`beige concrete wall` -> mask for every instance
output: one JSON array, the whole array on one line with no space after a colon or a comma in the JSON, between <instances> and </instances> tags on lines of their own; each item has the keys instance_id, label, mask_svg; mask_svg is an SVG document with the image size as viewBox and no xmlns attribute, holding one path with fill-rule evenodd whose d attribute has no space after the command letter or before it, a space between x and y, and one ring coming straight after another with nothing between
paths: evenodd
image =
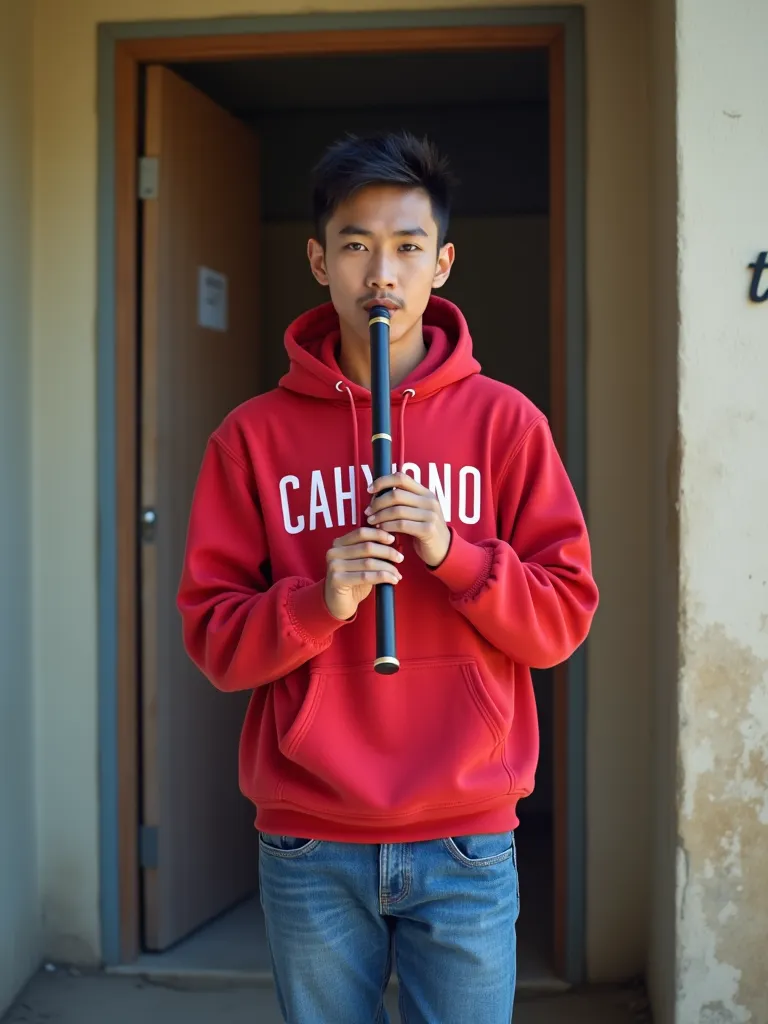
<instances>
[{"instance_id":1,"label":"beige concrete wall","mask_svg":"<svg viewBox=\"0 0 768 1024\"><path fill-rule=\"evenodd\" d=\"M679 791L677 1024L762 1022L768 1020L768 653L768 545L766 539L768 404L768 305L748 302L749 262L768 247L768 132L764 93L768 7L763 0L743 0L734 6L721 0L678 0L678 89L680 284L679 408L681 436L680 576L682 651L680 682Z\"/></svg>"},{"instance_id":2,"label":"beige concrete wall","mask_svg":"<svg viewBox=\"0 0 768 1024\"><path fill-rule=\"evenodd\" d=\"M97 790L95 371L94 309L96 294L96 26L99 21L197 17L319 10L311 4L273 0L83 0L66 6L57 0L38 0L35 63L34 405L35 671L39 691L40 814L47 950L89 961L99 953ZM646 949L648 903L650 615L648 259L649 236L647 55L645 6L633 0L587 0L588 180L589 513L603 602L590 647L588 751L588 957L591 976L602 979L641 971ZM330 0L322 10L446 7L446 0Z\"/></svg>"},{"instance_id":3,"label":"beige concrete wall","mask_svg":"<svg viewBox=\"0 0 768 1024\"><path fill-rule=\"evenodd\" d=\"M29 326L32 134L32 7L23 0L0 0L0 1014L38 962L40 933L35 819L33 694L30 655L30 483L31 479Z\"/></svg>"}]
</instances>

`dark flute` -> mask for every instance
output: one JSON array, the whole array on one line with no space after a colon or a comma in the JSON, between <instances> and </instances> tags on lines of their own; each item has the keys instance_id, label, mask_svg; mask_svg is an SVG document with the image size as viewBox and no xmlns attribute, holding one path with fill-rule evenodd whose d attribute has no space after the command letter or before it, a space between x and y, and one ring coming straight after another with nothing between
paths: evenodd
<instances>
[{"instance_id":1,"label":"dark flute","mask_svg":"<svg viewBox=\"0 0 768 1024\"><path fill-rule=\"evenodd\" d=\"M375 306L369 310L369 329L371 356L372 428L373 476L376 480L390 474L392 469L391 405L390 386L390 312L385 306ZM400 667L396 652L395 600L393 583L381 583L375 586L376 636L376 655L373 669L379 674L394 674Z\"/></svg>"}]
</instances>

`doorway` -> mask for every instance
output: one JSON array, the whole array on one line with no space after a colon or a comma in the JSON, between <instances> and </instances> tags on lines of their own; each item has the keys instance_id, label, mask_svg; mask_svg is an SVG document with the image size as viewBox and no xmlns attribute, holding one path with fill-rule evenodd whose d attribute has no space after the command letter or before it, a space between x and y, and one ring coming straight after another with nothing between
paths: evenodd
<instances>
[{"instance_id":1,"label":"doorway","mask_svg":"<svg viewBox=\"0 0 768 1024\"><path fill-rule=\"evenodd\" d=\"M467 317L482 371L522 390L549 415L557 441L566 447L565 221L562 34L549 26L537 34L508 28L506 40L498 27L482 31L482 45L467 32L429 32L428 40L413 33L380 33L380 53L372 44L377 33L353 33L340 47L326 38L287 47L273 36L268 58L241 38L237 56L201 54L202 39L188 40L185 47L158 40L142 61L127 51L117 91L129 90L141 144L146 126L147 75L158 66L234 119L257 139L258 169L253 188L258 197L257 308L250 381L242 382L251 393L271 389L286 367L281 338L286 325L299 313L326 298L306 267L305 246L309 231L307 177L324 146L346 132L404 128L431 137L449 157L461 182L450 233L459 253L452 277L441 293L458 304ZM150 940L146 926L148 893L158 882L157 831L164 825L147 817L147 794L155 768L147 755L146 644L146 579L141 567L147 546L156 543L149 532L134 531L134 567L139 567L131 609L126 548L120 639L127 645L133 630L134 647L121 663L123 694L145 695L128 715L121 722L122 764L133 772L121 789L124 809L120 849L122 961L172 971L173 962L206 972L269 973L256 891L256 858L251 890L220 906L169 944ZM568 669L537 673L535 681L541 723L542 753L536 791L520 808L519 856L524 899L520 922L520 983L578 979L567 965L569 905L567 767ZM124 368L132 386L123 393L123 423L139 425L146 388L145 301L155 287L152 266L146 261L144 211L150 192L118 233L118 263L135 256L133 318L128 308L131 286L118 296L122 320ZM138 430L133 439L134 509L147 511L142 488L143 452ZM131 854L128 807L134 806L135 853ZM131 183L128 167L117 166L125 187Z\"/></svg>"}]
</instances>

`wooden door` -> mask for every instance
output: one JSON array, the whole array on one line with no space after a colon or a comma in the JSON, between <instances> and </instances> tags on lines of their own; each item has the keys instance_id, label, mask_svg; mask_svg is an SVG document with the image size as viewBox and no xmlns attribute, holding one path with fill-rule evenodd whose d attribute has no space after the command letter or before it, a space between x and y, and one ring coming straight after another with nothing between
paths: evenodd
<instances>
[{"instance_id":1,"label":"wooden door","mask_svg":"<svg viewBox=\"0 0 768 1024\"><path fill-rule=\"evenodd\" d=\"M257 139L248 128L168 69L153 65L146 70L145 141L141 188L142 260L140 378L141 514L141 702L143 939L146 950L163 950L253 891L257 883L258 858L253 810L238 789L238 742L248 694L222 695L193 667L184 650L175 599L181 572L190 502L207 438L228 411L257 391L259 208L259 156Z\"/></svg>"}]
</instances>

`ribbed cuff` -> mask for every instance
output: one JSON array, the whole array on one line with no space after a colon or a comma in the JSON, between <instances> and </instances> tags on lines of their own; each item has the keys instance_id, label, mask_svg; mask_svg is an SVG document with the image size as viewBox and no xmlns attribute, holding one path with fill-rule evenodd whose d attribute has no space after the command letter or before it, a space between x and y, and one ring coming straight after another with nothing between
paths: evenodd
<instances>
[{"instance_id":1,"label":"ribbed cuff","mask_svg":"<svg viewBox=\"0 0 768 1024\"><path fill-rule=\"evenodd\" d=\"M432 571L436 577L444 582L453 593L459 595L469 591L482 583L489 573L492 559L492 551L470 542L459 536L451 526L451 542L447 556L441 564Z\"/></svg>"},{"instance_id":2,"label":"ribbed cuff","mask_svg":"<svg viewBox=\"0 0 768 1024\"><path fill-rule=\"evenodd\" d=\"M287 601L288 613L298 633L306 640L319 644L330 638L337 629L353 621L356 616L347 620L341 620L332 615L328 609L324 599L325 579L315 583L295 589L289 595Z\"/></svg>"}]
</instances>

